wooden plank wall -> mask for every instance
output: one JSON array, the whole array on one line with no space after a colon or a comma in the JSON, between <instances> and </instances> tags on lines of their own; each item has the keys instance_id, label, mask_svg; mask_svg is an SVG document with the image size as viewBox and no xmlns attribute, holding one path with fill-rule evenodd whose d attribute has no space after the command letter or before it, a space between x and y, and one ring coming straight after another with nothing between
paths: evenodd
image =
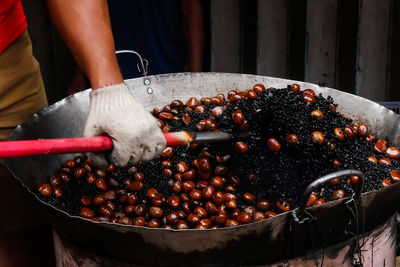
<instances>
[{"instance_id":1,"label":"wooden plank wall","mask_svg":"<svg viewBox=\"0 0 400 267\"><path fill-rule=\"evenodd\" d=\"M253 16L257 17L256 68L252 73L307 81L357 94L375 101L391 101L400 100L400 57L399 42L400 18L400 4L393 0L304 0L258 0ZM249 26L242 18L238 20L236 16L241 13L237 10L239 1L219 0L211 0L211 12L213 19L212 23L211 36L211 71L247 72L248 68L238 59L238 55L245 52L238 50L246 40L238 39L238 33L234 31L240 28L242 39ZM218 43L227 40L225 44Z\"/></svg>"},{"instance_id":2,"label":"wooden plank wall","mask_svg":"<svg viewBox=\"0 0 400 267\"><path fill-rule=\"evenodd\" d=\"M206 25L206 37L205 70L219 72L249 73L307 81L335 88L377 101L400 101L400 1L394 0L222 0L204 0ZM38 0L22 0L27 17L35 55L40 63L50 102L56 101L62 97L74 67L70 56L52 27L44 1Z\"/></svg>"}]
</instances>

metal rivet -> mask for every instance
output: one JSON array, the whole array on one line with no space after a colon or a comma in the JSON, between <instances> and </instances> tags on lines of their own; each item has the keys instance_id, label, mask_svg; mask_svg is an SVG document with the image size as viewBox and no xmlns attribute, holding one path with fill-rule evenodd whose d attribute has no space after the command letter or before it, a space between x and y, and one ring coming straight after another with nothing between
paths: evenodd
<instances>
[{"instance_id":1,"label":"metal rivet","mask_svg":"<svg viewBox=\"0 0 400 267\"><path fill-rule=\"evenodd\" d=\"M153 93L153 89L151 88L147 88L147 92L148 94L152 94Z\"/></svg>"},{"instance_id":2,"label":"metal rivet","mask_svg":"<svg viewBox=\"0 0 400 267\"><path fill-rule=\"evenodd\" d=\"M150 79L146 78L144 80L144 84L146 85L150 85L151 82Z\"/></svg>"}]
</instances>

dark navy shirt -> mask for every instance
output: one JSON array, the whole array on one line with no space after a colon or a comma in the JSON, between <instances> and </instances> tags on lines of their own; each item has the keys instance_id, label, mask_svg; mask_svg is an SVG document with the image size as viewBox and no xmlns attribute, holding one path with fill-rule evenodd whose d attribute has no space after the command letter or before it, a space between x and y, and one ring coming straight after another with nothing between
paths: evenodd
<instances>
[{"instance_id":1,"label":"dark navy shirt","mask_svg":"<svg viewBox=\"0 0 400 267\"><path fill-rule=\"evenodd\" d=\"M185 52L181 10L180 5L180 0L108 0L109 9L116 50L122 50L127 49L136 51L144 58L149 61L148 75L165 73L182 72L185 64ZM125 79L141 76L138 71L136 65L138 61L135 55L119 55L117 56L122 73Z\"/></svg>"}]
</instances>

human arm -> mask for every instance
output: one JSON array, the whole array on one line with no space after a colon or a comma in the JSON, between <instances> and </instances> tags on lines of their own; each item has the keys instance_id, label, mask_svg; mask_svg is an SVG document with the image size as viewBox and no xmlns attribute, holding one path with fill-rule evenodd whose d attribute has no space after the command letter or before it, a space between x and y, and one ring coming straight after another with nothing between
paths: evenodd
<instances>
[{"instance_id":1,"label":"human arm","mask_svg":"<svg viewBox=\"0 0 400 267\"><path fill-rule=\"evenodd\" d=\"M114 84L122 83L123 79L115 55L115 50L108 10L107 0L47 0L48 7L54 23L57 29L65 41L72 53L79 66L89 79L93 89L97 89L106 86Z\"/></svg>"},{"instance_id":2,"label":"human arm","mask_svg":"<svg viewBox=\"0 0 400 267\"><path fill-rule=\"evenodd\" d=\"M115 50L106 0L47 0L49 10L56 27L70 49L79 66L89 79L93 90L90 94L90 107L83 134L85 136L92 136L106 134L112 138L114 147L108 158L118 165L123 165L129 162L133 163L139 160L149 160L161 152L165 145L165 141L154 117L144 109L143 105L134 98L128 87L123 80L115 54ZM99 166L103 166L107 164L103 154L91 153L87 155Z\"/></svg>"}]
</instances>

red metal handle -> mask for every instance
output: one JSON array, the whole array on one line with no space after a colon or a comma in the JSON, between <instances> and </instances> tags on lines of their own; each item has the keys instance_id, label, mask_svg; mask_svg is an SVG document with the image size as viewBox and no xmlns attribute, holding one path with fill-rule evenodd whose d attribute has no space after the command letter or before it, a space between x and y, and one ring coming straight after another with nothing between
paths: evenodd
<instances>
[{"instance_id":1,"label":"red metal handle","mask_svg":"<svg viewBox=\"0 0 400 267\"><path fill-rule=\"evenodd\" d=\"M49 139L32 140L10 141L6 141L0 142L0 158L6 158L28 156L47 154L79 153L88 152L96 152L110 150L113 146L111 138L104 136L95 136L97 137L81 138L71 138ZM184 145L188 143L192 140L191 136L186 132L177 132L173 133L163 133L168 146L173 146Z\"/></svg>"}]
</instances>

